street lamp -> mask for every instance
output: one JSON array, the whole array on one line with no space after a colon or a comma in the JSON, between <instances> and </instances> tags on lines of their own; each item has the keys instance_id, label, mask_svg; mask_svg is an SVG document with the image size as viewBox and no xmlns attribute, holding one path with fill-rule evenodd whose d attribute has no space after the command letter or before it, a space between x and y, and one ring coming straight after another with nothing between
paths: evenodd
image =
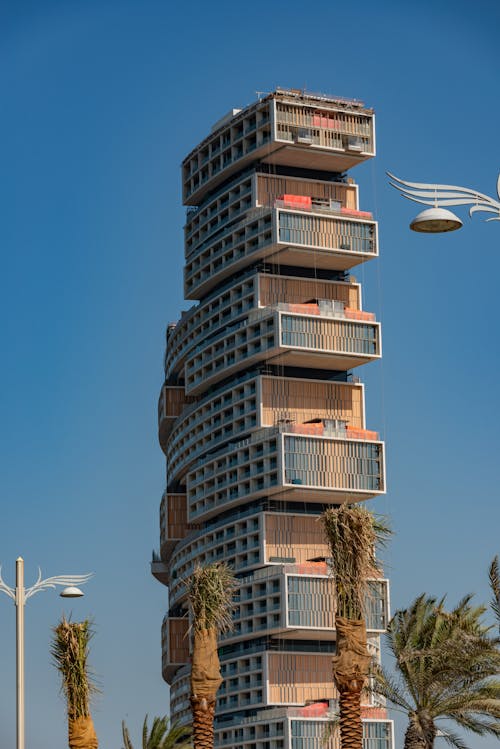
<instances>
[{"instance_id":1,"label":"street lamp","mask_svg":"<svg viewBox=\"0 0 500 749\"><path fill-rule=\"evenodd\" d=\"M13 599L16 607L16 703L17 725L17 749L25 749L24 716L24 608L26 600L36 593L49 588L54 588L58 585L68 586L59 594L63 597L80 597L84 595L75 585L86 583L92 575L69 575L52 577L42 580L40 568L36 583L27 590L24 585L24 560L19 556L16 561L16 588L10 588L2 579L0 565L0 590Z\"/></svg>"},{"instance_id":2,"label":"street lamp","mask_svg":"<svg viewBox=\"0 0 500 749\"><path fill-rule=\"evenodd\" d=\"M497 214L485 221L500 221L500 202L474 190L457 186L409 182L402 180L387 172L391 180L390 184L401 193L401 195L415 202L432 206L416 216L410 224L411 229L418 232L433 233L439 233L457 230L462 227L463 222L454 214L443 206L470 205L469 216L478 211ZM500 174L497 181L497 194L500 199Z\"/></svg>"}]
</instances>

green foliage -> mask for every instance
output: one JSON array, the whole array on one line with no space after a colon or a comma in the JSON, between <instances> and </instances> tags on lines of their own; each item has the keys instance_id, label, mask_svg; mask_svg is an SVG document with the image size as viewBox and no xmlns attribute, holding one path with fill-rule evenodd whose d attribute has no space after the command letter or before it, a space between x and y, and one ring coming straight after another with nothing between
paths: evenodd
<instances>
[{"instance_id":1,"label":"green foliage","mask_svg":"<svg viewBox=\"0 0 500 749\"><path fill-rule=\"evenodd\" d=\"M181 726L175 722L169 729L169 720L167 716L154 718L149 734L147 725L148 717L146 714L143 725L142 734L142 749L192 749L191 734L191 728L188 726ZM124 749L133 749L128 729L124 721L122 721L122 733L124 745Z\"/></svg>"},{"instance_id":2,"label":"green foliage","mask_svg":"<svg viewBox=\"0 0 500 749\"><path fill-rule=\"evenodd\" d=\"M61 621L53 630L53 638L51 650L54 665L61 674L62 684L61 688L66 697L68 717L72 720L90 715L89 707L91 695L98 691L92 679L88 669L89 642L93 635L91 622L87 620L80 622L72 622L63 617Z\"/></svg>"},{"instance_id":3,"label":"green foliage","mask_svg":"<svg viewBox=\"0 0 500 749\"><path fill-rule=\"evenodd\" d=\"M190 581L188 596L189 603L192 615L193 626L195 630L214 629L219 633L230 631L233 627L232 617L234 593L237 587L237 581L230 567L225 563L214 563L209 565L196 567Z\"/></svg>"},{"instance_id":4,"label":"green foliage","mask_svg":"<svg viewBox=\"0 0 500 749\"><path fill-rule=\"evenodd\" d=\"M379 570L375 555L377 546L384 546L391 533L384 521L362 506L341 505L340 507L331 507L324 512L322 519L332 560L337 602L337 614L352 620L363 618L368 585L367 579L374 576Z\"/></svg>"},{"instance_id":5,"label":"green foliage","mask_svg":"<svg viewBox=\"0 0 500 749\"><path fill-rule=\"evenodd\" d=\"M450 613L443 608L445 601L422 595L407 609L397 611L388 627L387 641L395 661L396 675L392 676L380 666L374 666L372 690L409 715L411 732L420 732L428 747L432 746L437 728L435 722L441 718L453 721L461 728L480 735L491 734L500 737L500 681L497 677L500 672L499 638L491 635L491 628L483 624L482 617L486 609L482 606L472 606L472 596L465 596ZM464 749L465 745L462 739L449 731L444 731L443 736L453 746Z\"/></svg>"}]
</instances>

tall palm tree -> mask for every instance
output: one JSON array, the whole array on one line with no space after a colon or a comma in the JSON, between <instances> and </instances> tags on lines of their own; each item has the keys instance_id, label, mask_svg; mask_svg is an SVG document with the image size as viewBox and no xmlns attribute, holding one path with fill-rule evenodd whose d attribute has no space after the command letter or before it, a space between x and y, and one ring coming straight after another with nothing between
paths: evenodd
<instances>
[{"instance_id":1,"label":"tall palm tree","mask_svg":"<svg viewBox=\"0 0 500 749\"><path fill-rule=\"evenodd\" d=\"M150 732L148 732L148 716L146 715L143 725L142 734L142 749L190 749L192 745L190 738L191 730L189 726L181 726L175 722L169 728L169 720L167 716L154 718ZM133 749L128 730L124 721L122 721L122 733L124 745L124 749Z\"/></svg>"},{"instance_id":2,"label":"tall palm tree","mask_svg":"<svg viewBox=\"0 0 500 749\"><path fill-rule=\"evenodd\" d=\"M188 594L190 610L192 619L193 641L190 700L193 717L193 736L195 749L212 749L214 738L213 725L217 690L222 682L217 647L218 635L232 629L233 596L236 588L236 581L230 568L224 563L216 563L205 566L197 566L191 578Z\"/></svg>"},{"instance_id":3,"label":"tall palm tree","mask_svg":"<svg viewBox=\"0 0 500 749\"><path fill-rule=\"evenodd\" d=\"M500 585L499 562L498 556L495 556L490 566L489 573L489 577L490 585L493 595L491 602L491 607L496 617L500 627Z\"/></svg>"},{"instance_id":4,"label":"tall palm tree","mask_svg":"<svg viewBox=\"0 0 500 749\"><path fill-rule=\"evenodd\" d=\"M75 622L68 621L63 615L62 621L53 629L53 639L51 649L54 664L60 673L62 682L61 688L66 698L68 722L68 741L70 749L98 749L98 742L90 712L90 699L93 694L98 691L89 673L88 664L89 642L93 634L90 620Z\"/></svg>"},{"instance_id":5,"label":"tall palm tree","mask_svg":"<svg viewBox=\"0 0 500 749\"><path fill-rule=\"evenodd\" d=\"M387 640L395 660L397 677L392 677L380 666L374 666L373 690L388 699L395 707L408 715L409 722L405 736L404 749L432 749L438 729L437 720L442 719L454 722L461 728L479 735L491 734L500 738L500 681L497 677L500 672L500 655L498 638L491 635L491 628L484 625L481 618L486 607L471 605L471 596L466 597L450 612L445 611L443 602L421 594L408 609L397 611L388 627ZM456 749L466 749L463 739L445 727L440 734Z\"/></svg>"},{"instance_id":6,"label":"tall palm tree","mask_svg":"<svg viewBox=\"0 0 500 749\"><path fill-rule=\"evenodd\" d=\"M339 693L339 723L342 749L362 749L361 693L368 676L371 657L367 649L366 627L364 619L365 600L368 594L368 579L377 573L378 567L375 556L376 546L384 544L390 534L388 527L372 513L361 505L330 507L324 512L322 519L332 560L332 569L335 588L336 610L337 654L333 659L333 678Z\"/></svg>"}]
</instances>

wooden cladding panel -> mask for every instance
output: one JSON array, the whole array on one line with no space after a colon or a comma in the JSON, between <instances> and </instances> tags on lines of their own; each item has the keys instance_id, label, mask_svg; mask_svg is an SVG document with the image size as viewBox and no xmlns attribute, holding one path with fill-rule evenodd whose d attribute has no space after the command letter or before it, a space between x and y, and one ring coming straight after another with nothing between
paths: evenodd
<instances>
[{"instance_id":1,"label":"wooden cladding panel","mask_svg":"<svg viewBox=\"0 0 500 749\"><path fill-rule=\"evenodd\" d=\"M171 494L167 496L167 509L168 525L167 523L168 538L173 539L181 539L185 537L187 533L187 506L186 495L182 494Z\"/></svg>"},{"instance_id":2,"label":"wooden cladding panel","mask_svg":"<svg viewBox=\"0 0 500 749\"><path fill-rule=\"evenodd\" d=\"M340 202L344 208L356 209L356 186L339 184L274 175L258 175L257 200L260 205L272 205L275 199L285 194L302 195L321 200L334 200Z\"/></svg>"},{"instance_id":3,"label":"wooden cladding panel","mask_svg":"<svg viewBox=\"0 0 500 749\"><path fill-rule=\"evenodd\" d=\"M304 705L307 701L335 699L339 696L333 684L332 667L332 656L328 654L274 653L269 653L268 670L269 675L268 700L269 704L295 704Z\"/></svg>"},{"instance_id":4,"label":"wooden cladding panel","mask_svg":"<svg viewBox=\"0 0 500 749\"><path fill-rule=\"evenodd\" d=\"M177 417L180 415L187 404L193 402L194 399L190 396L186 396L184 387L164 387L162 391L162 395L160 403L160 416L167 417Z\"/></svg>"},{"instance_id":5,"label":"wooden cladding panel","mask_svg":"<svg viewBox=\"0 0 500 749\"><path fill-rule=\"evenodd\" d=\"M169 650L170 662L176 664L187 663L189 660L189 641L188 632L189 622L187 618L181 619L170 619L168 623L169 635Z\"/></svg>"},{"instance_id":6,"label":"wooden cladding panel","mask_svg":"<svg viewBox=\"0 0 500 749\"><path fill-rule=\"evenodd\" d=\"M273 426L281 419L288 419L297 424L318 418L344 419L352 426L356 428L364 428L363 390L361 386L353 384L316 381L308 381L268 377L263 376L262 381L262 426Z\"/></svg>"},{"instance_id":7,"label":"wooden cladding panel","mask_svg":"<svg viewBox=\"0 0 500 749\"><path fill-rule=\"evenodd\" d=\"M266 562L272 557L284 558L288 559L295 558L296 563L303 563L311 559L330 556L322 525L316 517L308 516L286 515L282 514L278 515L265 514Z\"/></svg>"},{"instance_id":8,"label":"wooden cladding panel","mask_svg":"<svg viewBox=\"0 0 500 749\"><path fill-rule=\"evenodd\" d=\"M360 310L360 288L357 284L335 283L320 280L291 278L283 276L261 275L259 280L260 300L261 306L270 306L282 302L297 304L304 303L314 299L324 299L342 301L348 307L356 310Z\"/></svg>"}]
</instances>

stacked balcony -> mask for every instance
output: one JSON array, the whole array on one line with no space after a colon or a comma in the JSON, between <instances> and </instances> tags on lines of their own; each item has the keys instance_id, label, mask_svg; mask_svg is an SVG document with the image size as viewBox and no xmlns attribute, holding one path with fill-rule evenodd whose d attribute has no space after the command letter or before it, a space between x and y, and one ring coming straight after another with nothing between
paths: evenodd
<instances>
[{"instance_id":1,"label":"stacked balcony","mask_svg":"<svg viewBox=\"0 0 500 749\"><path fill-rule=\"evenodd\" d=\"M207 193L214 191L220 183L257 161L267 164L292 166L296 168L315 168L332 172L343 172L375 154L373 111L365 108L360 102L321 96L316 97L297 91L281 89L242 111L233 112L214 127L213 132L191 152L183 162L183 198L186 205L199 205Z\"/></svg>"},{"instance_id":2,"label":"stacked balcony","mask_svg":"<svg viewBox=\"0 0 500 749\"><path fill-rule=\"evenodd\" d=\"M210 386L245 368L254 367L264 362L291 367L329 368L338 371L346 371L381 357L380 323L344 315L344 311L337 316L333 310L322 311L317 304L302 305L303 310L298 310L299 305L284 305L275 311L264 309L255 315L229 326L199 345L186 362L186 394L197 395Z\"/></svg>"},{"instance_id":3,"label":"stacked balcony","mask_svg":"<svg viewBox=\"0 0 500 749\"><path fill-rule=\"evenodd\" d=\"M325 653L297 649L297 643L287 649L286 643L278 649L271 648L269 642L262 640L242 655L228 653L221 656L221 671L223 682L218 694L216 713L217 717L215 746L255 746L257 740L258 746L307 747L317 749L324 735L327 723L332 721L338 711L338 695L331 681L331 658L335 648ZM362 708L364 739L368 748L373 745L389 749L392 745L393 723L387 719L383 705L375 698L366 696ZM172 708L181 721L189 719L189 669L183 667L174 677L171 689ZM338 737L326 745L332 749L339 749ZM275 704L273 709L264 708L269 703ZM290 679L290 674L297 674L297 678Z\"/></svg>"},{"instance_id":4,"label":"stacked balcony","mask_svg":"<svg viewBox=\"0 0 500 749\"><path fill-rule=\"evenodd\" d=\"M258 712L253 718L246 719L243 725L235 725L228 722L216 731L215 742L217 747L237 746L242 749L316 749L320 746L326 749L340 749L340 742L338 737L325 740L327 725L336 717L335 706L323 702L306 708L285 708ZM377 710L365 708L362 712L364 746L368 749L390 749L393 745L393 726L391 721L377 717ZM313 711L322 712L318 718L314 716Z\"/></svg>"},{"instance_id":5,"label":"stacked balcony","mask_svg":"<svg viewBox=\"0 0 500 749\"><path fill-rule=\"evenodd\" d=\"M318 518L327 506L366 501L385 492L385 444L366 423L363 385L353 371L382 357L380 322L363 308L361 288L350 270L378 256L378 226L371 213L360 210L358 187L344 172L375 154L374 114L359 102L280 88L243 110L232 110L183 161L183 199L188 208L184 230L184 296L194 304L168 327L164 365L165 375L158 406L158 436L166 458L167 482L160 509L160 549L151 572L169 588L169 611L162 624L162 673L171 688L171 718L189 723L189 619L187 611L187 583L196 566L225 560L239 579L234 614L234 629L220 640L222 684L218 694L215 725L215 747L230 749L317 749L339 699L332 681L331 659L336 649L335 608L328 549ZM370 648L379 658L379 637L389 618L388 580L372 579L365 605ZM380 701L366 696L363 711L365 749L392 749L392 726ZM327 748L337 749L338 741L332 738Z\"/></svg>"},{"instance_id":6,"label":"stacked balcony","mask_svg":"<svg viewBox=\"0 0 500 749\"><path fill-rule=\"evenodd\" d=\"M278 495L281 500L315 502L335 504L369 499L385 492L383 443L376 433L356 429L353 437L342 427L330 429L321 423L296 426L283 425L258 432L248 439L222 449L217 454L201 460L199 465L187 474L188 518L199 522L233 506L255 500L262 496Z\"/></svg>"},{"instance_id":7,"label":"stacked balcony","mask_svg":"<svg viewBox=\"0 0 500 749\"><path fill-rule=\"evenodd\" d=\"M326 270L337 271L346 270L378 255L377 224L372 219L356 216L356 212L349 216L336 215L336 211L320 212L298 205L295 210L290 206L276 204L271 208L255 208L238 222L230 225L195 248L186 259L184 278L185 296L189 299L200 299L229 277L252 264L265 261L277 265L314 269L320 263Z\"/></svg>"}]
</instances>

